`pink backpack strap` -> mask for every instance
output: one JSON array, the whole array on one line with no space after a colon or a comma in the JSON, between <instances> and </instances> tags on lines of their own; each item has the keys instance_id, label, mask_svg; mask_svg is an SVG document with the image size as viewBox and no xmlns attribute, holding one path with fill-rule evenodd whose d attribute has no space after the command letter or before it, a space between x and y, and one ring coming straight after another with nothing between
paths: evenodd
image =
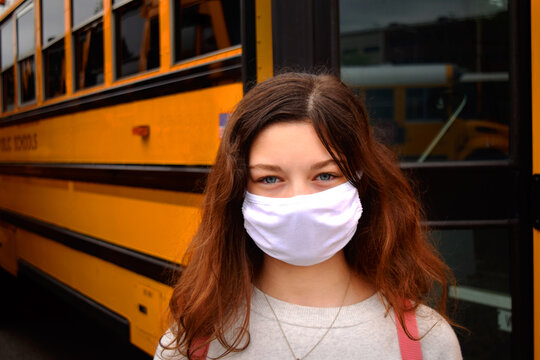
<instances>
[{"instance_id":1,"label":"pink backpack strap","mask_svg":"<svg viewBox=\"0 0 540 360\"><path fill-rule=\"evenodd\" d=\"M397 329L399 343L401 355L403 360L422 360L422 356L420 340L416 341L409 338L406 333L396 316L395 320ZM418 338L419 336L416 318L414 310L404 312L404 322L406 327L409 332L414 338ZM407 301L407 305L411 304Z\"/></svg>"},{"instance_id":2,"label":"pink backpack strap","mask_svg":"<svg viewBox=\"0 0 540 360\"><path fill-rule=\"evenodd\" d=\"M199 348L199 346L203 345L207 340L207 338L198 338L193 341L192 347L196 350L191 353L192 360L206 360L209 347L209 343Z\"/></svg>"}]
</instances>

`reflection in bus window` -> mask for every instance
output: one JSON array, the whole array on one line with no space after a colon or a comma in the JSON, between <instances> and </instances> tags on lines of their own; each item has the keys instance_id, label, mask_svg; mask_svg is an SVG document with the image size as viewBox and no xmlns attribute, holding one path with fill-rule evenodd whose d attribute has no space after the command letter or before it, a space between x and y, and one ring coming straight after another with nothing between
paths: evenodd
<instances>
[{"instance_id":1,"label":"reflection in bus window","mask_svg":"<svg viewBox=\"0 0 540 360\"><path fill-rule=\"evenodd\" d=\"M42 26L42 51L44 83L44 94L46 99L58 96L65 94L65 79L66 73L65 69L64 34L64 0L42 0L41 8Z\"/></svg>"},{"instance_id":2,"label":"reflection in bus window","mask_svg":"<svg viewBox=\"0 0 540 360\"><path fill-rule=\"evenodd\" d=\"M75 73L75 86L76 90L97 85L104 82L103 22L102 18L103 0L72 0L73 33Z\"/></svg>"},{"instance_id":3,"label":"reflection in bus window","mask_svg":"<svg viewBox=\"0 0 540 360\"><path fill-rule=\"evenodd\" d=\"M504 1L477 0L463 7L463 1L453 0L437 2L429 0L400 1L390 0L374 5L365 0L340 0L341 79L361 95L364 90L389 89L393 92L393 119L384 121L381 131L391 132L386 138L391 140L391 145L403 161L466 160L509 158L509 64L508 3ZM375 100L365 97L367 110L374 115L373 122L375 126L381 125L377 115L380 106L375 93ZM395 129L400 129L403 136L395 137Z\"/></svg>"},{"instance_id":4,"label":"reflection in bus window","mask_svg":"<svg viewBox=\"0 0 540 360\"><path fill-rule=\"evenodd\" d=\"M447 116L446 112L447 108L447 102L444 95L445 89L443 88L408 88L406 91L406 121L439 121Z\"/></svg>"},{"instance_id":5,"label":"reflection in bus window","mask_svg":"<svg viewBox=\"0 0 540 360\"><path fill-rule=\"evenodd\" d=\"M115 15L116 43L115 47L116 53L116 77L118 78L159 67L160 63L159 48L159 1L155 0L146 1L136 0L114 9Z\"/></svg>"},{"instance_id":6,"label":"reflection in bus window","mask_svg":"<svg viewBox=\"0 0 540 360\"><path fill-rule=\"evenodd\" d=\"M76 80L75 85L77 90L103 83L104 79L103 29L103 22L99 20L88 25L79 30L74 33L75 55L75 76Z\"/></svg>"},{"instance_id":7,"label":"reflection in bus window","mask_svg":"<svg viewBox=\"0 0 540 360\"><path fill-rule=\"evenodd\" d=\"M19 87L19 98L22 105L35 100L36 95L35 82L35 62L34 58L35 50L35 16L33 4L29 3L21 12L17 14L17 50Z\"/></svg>"},{"instance_id":8,"label":"reflection in bus window","mask_svg":"<svg viewBox=\"0 0 540 360\"><path fill-rule=\"evenodd\" d=\"M511 359L512 313L512 299L510 289L510 258L509 254L511 229L502 227L488 228L434 230L432 235L438 248L446 263L452 268L457 281L457 288L449 291L450 296L454 296L456 290L459 303L459 309L456 321L471 331L472 336L461 339L465 358L478 359L484 358L497 359Z\"/></svg>"},{"instance_id":9,"label":"reflection in bus window","mask_svg":"<svg viewBox=\"0 0 540 360\"><path fill-rule=\"evenodd\" d=\"M43 57L45 80L44 86L45 92L45 97L48 98L56 97L65 93L65 64L64 43L64 39L61 39L43 51Z\"/></svg>"},{"instance_id":10,"label":"reflection in bus window","mask_svg":"<svg viewBox=\"0 0 540 360\"><path fill-rule=\"evenodd\" d=\"M14 107L15 94L14 87L15 86L14 81L14 68L12 67L2 72L2 110L7 111L12 110Z\"/></svg>"},{"instance_id":11,"label":"reflection in bus window","mask_svg":"<svg viewBox=\"0 0 540 360\"><path fill-rule=\"evenodd\" d=\"M103 9L103 0L72 0L72 25L75 29L88 20L101 13Z\"/></svg>"},{"instance_id":12,"label":"reflection in bus window","mask_svg":"<svg viewBox=\"0 0 540 360\"><path fill-rule=\"evenodd\" d=\"M35 70L34 57L32 56L18 62L19 69L20 86L19 84L20 91L20 98L22 104L35 100L36 93L35 90Z\"/></svg>"},{"instance_id":13,"label":"reflection in bus window","mask_svg":"<svg viewBox=\"0 0 540 360\"><path fill-rule=\"evenodd\" d=\"M2 79L2 110L7 111L13 109L15 100L14 85L14 53L13 30L13 21L11 17L2 24L0 29L1 49L1 67L2 71L1 75Z\"/></svg>"},{"instance_id":14,"label":"reflection in bus window","mask_svg":"<svg viewBox=\"0 0 540 360\"><path fill-rule=\"evenodd\" d=\"M356 90L360 97L363 98L365 103L369 104L369 115L374 127L376 136L386 144L402 143L403 132L401 128L397 127L394 121L394 94L393 89L388 89L382 88L380 89L368 89L361 91Z\"/></svg>"},{"instance_id":15,"label":"reflection in bus window","mask_svg":"<svg viewBox=\"0 0 540 360\"><path fill-rule=\"evenodd\" d=\"M45 46L52 41L63 36L65 31L64 24L64 0L41 0L42 32L42 45Z\"/></svg>"},{"instance_id":16,"label":"reflection in bus window","mask_svg":"<svg viewBox=\"0 0 540 360\"><path fill-rule=\"evenodd\" d=\"M179 0L174 0L174 41L175 61L179 61L194 57L240 44L240 2L236 0L229 1L225 0L207 0L201 1Z\"/></svg>"}]
</instances>

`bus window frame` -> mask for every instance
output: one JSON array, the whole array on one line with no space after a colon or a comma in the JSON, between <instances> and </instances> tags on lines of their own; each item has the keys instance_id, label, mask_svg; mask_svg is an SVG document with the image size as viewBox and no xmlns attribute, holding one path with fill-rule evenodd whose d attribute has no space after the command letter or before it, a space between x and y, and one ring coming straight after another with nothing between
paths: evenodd
<instances>
[{"instance_id":1,"label":"bus window frame","mask_svg":"<svg viewBox=\"0 0 540 360\"><path fill-rule=\"evenodd\" d=\"M15 52L17 71L15 75L17 78L16 90L17 94L17 103L19 108L25 107L31 105L37 104L37 92L38 86L36 72L37 65L36 58L36 24L36 8L34 0L29 0L24 3L14 12L15 22L14 26L15 28ZM34 30L34 47L33 51L26 54L19 54L18 37L19 34L18 29L18 20L23 16L34 9L34 16L33 20ZM18 68L21 63L31 58L32 56L34 59L34 98L31 100L23 102L22 97L22 73Z\"/></svg>"},{"instance_id":2,"label":"bus window frame","mask_svg":"<svg viewBox=\"0 0 540 360\"><path fill-rule=\"evenodd\" d=\"M77 83L78 81L76 63L76 38L75 34L86 27L98 22L101 21L102 25L102 29L104 29L105 21L104 17L105 13L103 6L102 9L99 13L93 15L87 19L81 22L77 25L71 27L71 56L73 65L72 68L72 72L71 76L73 80L73 93L83 92L92 89L103 87L105 83L105 31L103 31L103 62L103 82L90 86L86 86L78 89ZM71 24L73 24L73 4L75 0L71 0ZM114 29L113 31L113 40L114 38Z\"/></svg>"}]
</instances>

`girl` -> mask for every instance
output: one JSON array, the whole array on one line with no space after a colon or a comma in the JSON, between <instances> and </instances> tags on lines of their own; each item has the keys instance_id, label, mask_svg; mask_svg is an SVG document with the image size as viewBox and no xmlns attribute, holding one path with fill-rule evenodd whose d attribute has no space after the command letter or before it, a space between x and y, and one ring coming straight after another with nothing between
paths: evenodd
<instances>
[{"instance_id":1,"label":"girl","mask_svg":"<svg viewBox=\"0 0 540 360\"><path fill-rule=\"evenodd\" d=\"M374 139L364 107L345 85L332 76L288 73L277 76L254 87L238 105L226 127L215 165L208 179L202 211L202 221L187 255L188 265L176 285L170 303L173 324L160 342L154 359L201 359L221 357L227 359L461 359L459 343L444 313L451 274L427 239L420 222L420 208L392 153ZM438 313L425 305L437 303ZM432 295L438 293L438 302L433 302Z\"/></svg>"}]
</instances>

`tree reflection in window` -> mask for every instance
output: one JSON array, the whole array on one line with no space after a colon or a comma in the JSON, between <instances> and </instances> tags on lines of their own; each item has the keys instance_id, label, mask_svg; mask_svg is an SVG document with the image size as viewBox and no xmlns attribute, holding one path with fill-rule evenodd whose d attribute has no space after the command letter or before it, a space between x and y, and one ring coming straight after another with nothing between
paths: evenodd
<instances>
[{"instance_id":1,"label":"tree reflection in window","mask_svg":"<svg viewBox=\"0 0 540 360\"><path fill-rule=\"evenodd\" d=\"M19 76L21 80L20 91L21 103L26 103L35 100L36 93L35 88L35 71L34 56L31 56L19 62Z\"/></svg>"},{"instance_id":2,"label":"tree reflection in window","mask_svg":"<svg viewBox=\"0 0 540 360\"><path fill-rule=\"evenodd\" d=\"M223 1L217 0L196 1L182 0L176 0L174 3L174 39L175 61L179 61L198 56L215 51L227 48L240 43L240 5L238 0L227 0Z\"/></svg>"},{"instance_id":3,"label":"tree reflection in window","mask_svg":"<svg viewBox=\"0 0 540 360\"><path fill-rule=\"evenodd\" d=\"M159 67L160 63L159 50L159 0L149 0L145 1L137 0L115 9L116 41L116 76L118 78Z\"/></svg>"},{"instance_id":4,"label":"tree reflection in window","mask_svg":"<svg viewBox=\"0 0 540 360\"><path fill-rule=\"evenodd\" d=\"M48 98L56 97L65 93L65 67L64 44L64 39L61 40L50 46L43 52L43 56L45 77L45 97Z\"/></svg>"},{"instance_id":5,"label":"tree reflection in window","mask_svg":"<svg viewBox=\"0 0 540 360\"><path fill-rule=\"evenodd\" d=\"M74 33L75 53L75 85L77 90L97 85L103 83L104 79L103 38L103 24L101 19L88 25L79 30Z\"/></svg>"}]
</instances>

